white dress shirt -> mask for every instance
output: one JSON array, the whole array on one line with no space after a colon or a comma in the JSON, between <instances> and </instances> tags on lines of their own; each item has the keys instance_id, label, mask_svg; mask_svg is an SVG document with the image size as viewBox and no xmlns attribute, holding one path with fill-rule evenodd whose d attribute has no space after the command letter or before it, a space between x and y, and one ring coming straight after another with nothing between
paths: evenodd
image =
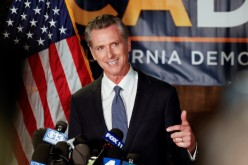
<instances>
[{"instance_id":1,"label":"white dress shirt","mask_svg":"<svg viewBox=\"0 0 248 165\"><path fill-rule=\"evenodd\" d=\"M136 71L135 72L131 66L126 76L122 79L120 83L118 84L113 83L110 79L108 79L104 72L101 87L102 87L101 94L102 99L103 111L104 116L106 125L109 131L110 130L112 129L112 117L111 112L112 102L115 95L115 92L113 88L117 85L121 87L122 89L120 93L121 96L123 100L126 111L128 126L129 126L130 121L133 109L135 98L137 91L138 75Z\"/></svg>"}]
</instances>

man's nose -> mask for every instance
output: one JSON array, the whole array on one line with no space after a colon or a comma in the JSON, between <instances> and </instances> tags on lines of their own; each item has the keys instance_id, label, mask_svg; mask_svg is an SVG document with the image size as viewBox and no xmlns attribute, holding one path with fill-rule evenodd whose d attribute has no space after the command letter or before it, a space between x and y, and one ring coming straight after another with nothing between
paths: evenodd
<instances>
[{"instance_id":1,"label":"man's nose","mask_svg":"<svg viewBox=\"0 0 248 165\"><path fill-rule=\"evenodd\" d=\"M111 47L109 45L107 48L107 56L108 58L112 58L114 54L114 53Z\"/></svg>"}]
</instances>

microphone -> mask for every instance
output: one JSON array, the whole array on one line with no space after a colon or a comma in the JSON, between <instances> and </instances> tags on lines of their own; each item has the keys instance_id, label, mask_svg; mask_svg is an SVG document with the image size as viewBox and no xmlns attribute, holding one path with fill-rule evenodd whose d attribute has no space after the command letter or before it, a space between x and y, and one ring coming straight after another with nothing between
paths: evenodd
<instances>
[{"instance_id":1,"label":"microphone","mask_svg":"<svg viewBox=\"0 0 248 165\"><path fill-rule=\"evenodd\" d=\"M58 142L57 142L52 151L50 154L51 155L49 160L48 165L69 165L69 155L70 151L69 150L69 146L66 141L60 141Z\"/></svg>"},{"instance_id":2,"label":"microphone","mask_svg":"<svg viewBox=\"0 0 248 165\"><path fill-rule=\"evenodd\" d=\"M128 161L129 165L134 165L139 164L140 156L139 154L135 153L129 153L127 156Z\"/></svg>"},{"instance_id":3,"label":"microphone","mask_svg":"<svg viewBox=\"0 0 248 165\"><path fill-rule=\"evenodd\" d=\"M98 151L99 153L98 149L93 149L92 148L90 157L87 164L88 165L93 165L96 160L98 157Z\"/></svg>"},{"instance_id":4,"label":"microphone","mask_svg":"<svg viewBox=\"0 0 248 165\"><path fill-rule=\"evenodd\" d=\"M55 124L55 128L58 132L65 133L65 132L67 128L67 123L63 121L58 121L56 125Z\"/></svg>"},{"instance_id":5,"label":"microphone","mask_svg":"<svg viewBox=\"0 0 248 165\"><path fill-rule=\"evenodd\" d=\"M123 148L124 144L122 141L123 137L123 133L120 129L116 128L114 128L112 129L105 134L104 139L107 142L113 146L117 147L121 149Z\"/></svg>"},{"instance_id":6,"label":"microphone","mask_svg":"<svg viewBox=\"0 0 248 165\"><path fill-rule=\"evenodd\" d=\"M123 160L121 165L136 165L140 164L139 160L140 160L139 156L140 158L140 155L136 153L131 153L127 154L127 158L126 156L127 160L127 162L125 158L125 160Z\"/></svg>"},{"instance_id":7,"label":"microphone","mask_svg":"<svg viewBox=\"0 0 248 165\"><path fill-rule=\"evenodd\" d=\"M74 147L75 146L79 144L87 144L88 142L88 140L86 136L81 134L82 135L78 135L77 138L76 136L73 142Z\"/></svg>"},{"instance_id":8,"label":"microphone","mask_svg":"<svg viewBox=\"0 0 248 165\"><path fill-rule=\"evenodd\" d=\"M75 146L79 144L87 144L88 142L88 140L86 136L84 135L78 135L77 137L69 139L68 141L67 139L67 142L70 146L73 150Z\"/></svg>"},{"instance_id":9,"label":"microphone","mask_svg":"<svg viewBox=\"0 0 248 165\"><path fill-rule=\"evenodd\" d=\"M49 154L53 152L54 144L55 146L57 142L62 141L66 141L67 139L67 135L65 134L64 133L67 128L67 123L63 121L60 121L56 124L55 129L57 130L54 130L50 128L40 128L34 132L33 136L32 137L32 142L34 150L34 152L38 152L39 151L36 151L40 145L45 146L42 144L46 144L46 147L49 148ZM47 163L46 161L45 165ZM49 157L47 160L48 161ZM32 153L34 154L36 153Z\"/></svg>"},{"instance_id":10,"label":"microphone","mask_svg":"<svg viewBox=\"0 0 248 165\"><path fill-rule=\"evenodd\" d=\"M90 152L91 154L89 146L87 144L88 141L86 136L84 135L80 135L76 137L73 142L74 147L73 148L71 158L74 165L85 165L87 164L89 159L90 159Z\"/></svg>"},{"instance_id":11,"label":"microphone","mask_svg":"<svg viewBox=\"0 0 248 165\"><path fill-rule=\"evenodd\" d=\"M67 123L63 121L59 121L56 125L55 128L56 130L49 128L47 128L45 134L43 138L43 142L44 141L50 144L55 145L56 145L57 142L61 141L65 141L67 140L67 136L64 132L66 131L67 127Z\"/></svg>"},{"instance_id":12,"label":"microphone","mask_svg":"<svg viewBox=\"0 0 248 165\"><path fill-rule=\"evenodd\" d=\"M32 144L35 151L36 149L40 144L44 143L43 138L46 132L46 129L44 128L40 128L34 132L32 138Z\"/></svg>"},{"instance_id":13,"label":"microphone","mask_svg":"<svg viewBox=\"0 0 248 165\"><path fill-rule=\"evenodd\" d=\"M72 156L71 157L74 165L85 165L87 164L89 159L90 159L90 149L88 145L84 144L79 144L76 146L75 147L72 152Z\"/></svg>"},{"instance_id":14,"label":"microphone","mask_svg":"<svg viewBox=\"0 0 248 165\"><path fill-rule=\"evenodd\" d=\"M49 159L50 153L50 145L48 144L42 143L38 145L32 155L32 156L31 160L30 165L46 165Z\"/></svg>"},{"instance_id":15,"label":"microphone","mask_svg":"<svg viewBox=\"0 0 248 165\"><path fill-rule=\"evenodd\" d=\"M105 157L103 157L103 165L115 164L116 165L121 165L122 159L122 154L123 156L122 150L118 147L114 146L110 148L109 149Z\"/></svg>"},{"instance_id":16,"label":"microphone","mask_svg":"<svg viewBox=\"0 0 248 165\"><path fill-rule=\"evenodd\" d=\"M53 130L49 128L40 128L34 132L32 138L32 142L34 150L42 143L46 142L50 144L54 145L58 142L54 139L61 140L65 140L67 139L67 135L63 134L62 137L58 136L57 134L66 132L67 127L67 123L63 121L60 121L56 124L55 129L57 130ZM51 140L52 139L54 140Z\"/></svg>"},{"instance_id":17,"label":"microphone","mask_svg":"<svg viewBox=\"0 0 248 165\"><path fill-rule=\"evenodd\" d=\"M121 141L123 138L123 133L120 129L116 128L114 128L109 131L108 130L104 136L104 139L106 142L103 147L99 154L98 154L97 158L94 162L93 165L102 165L103 161L103 159L106 155L107 157L108 152L110 149L111 148L117 149L118 148L119 150L123 148L124 143Z\"/></svg>"}]
</instances>

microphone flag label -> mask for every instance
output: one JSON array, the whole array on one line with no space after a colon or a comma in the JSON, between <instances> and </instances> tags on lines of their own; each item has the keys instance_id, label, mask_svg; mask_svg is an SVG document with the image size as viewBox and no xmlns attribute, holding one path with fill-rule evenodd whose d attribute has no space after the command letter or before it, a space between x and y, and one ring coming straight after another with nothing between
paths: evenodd
<instances>
[{"instance_id":1,"label":"microphone flag label","mask_svg":"<svg viewBox=\"0 0 248 165\"><path fill-rule=\"evenodd\" d=\"M30 165L47 165L42 163L41 163L33 161L32 162L31 160Z\"/></svg>"},{"instance_id":2,"label":"microphone flag label","mask_svg":"<svg viewBox=\"0 0 248 165\"><path fill-rule=\"evenodd\" d=\"M121 165L135 165L137 164L130 163L126 161L122 161Z\"/></svg>"},{"instance_id":3,"label":"microphone flag label","mask_svg":"<svg viewBox=\"0 0 248 165\"><path fill-rule=\"evenodd\" d=\"M103 165L121 165L121 160L117 159L109 158L103 158Z\"/></svg>"},{"instance_id":4,"label":"microphone flag label","mask_svg":"<svg viewBox=\"0 0 248 165\"><path fill-rule=\"evenodd\" d=\"M64 133L59 132L55 130L48 128L47 129L47 130L43 138L43 141L45 141L49 143L50 144L55 145L57 142L62 141L67 141L67 135Z\"/></svg>"},{"instance_id":5,"label":"microphone flag label","mask_svg":"<svg viewBox=\"0 0 248 165\"><path fill-rule=\"evenodd\" d=\"M105 135L104 138L105 140L114 146L118 147L118 148L122 149L124 144L119 138L115 137L112 133L108 131Z\"/></svg>"}]
</instances>

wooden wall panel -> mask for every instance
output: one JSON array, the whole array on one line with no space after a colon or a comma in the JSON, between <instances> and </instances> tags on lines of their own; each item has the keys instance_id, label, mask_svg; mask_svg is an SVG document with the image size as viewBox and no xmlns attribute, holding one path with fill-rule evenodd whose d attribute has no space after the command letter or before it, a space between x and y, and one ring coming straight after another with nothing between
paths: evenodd
<instances>
[{"instance_id":1,"label":"wooden wall panel","mask_svg":"<svg viewBox=\"0 0 248 165\"><path fill-rule=\"evenodd\" d=\"M197 136L201 130L209 124L210 120L216 113L219 109L219 105L222 98L223 87L219 86L175 86L177 89L182 110L187 110L188 117L187 115L187 117L193 129Z\"/></svg>"},{"instance_id":2,"label":"wooden wall panel","mask_svg":"<svg viewBox=\"0 0 248 165\"><path fill-rule=\"evenodd\" d=\"M182 109L185 109L190 112L208 112L213 111L216 109L221 98L222 87L216 86L176 86L178 93Z\"/></svg>"}]
</instances>

